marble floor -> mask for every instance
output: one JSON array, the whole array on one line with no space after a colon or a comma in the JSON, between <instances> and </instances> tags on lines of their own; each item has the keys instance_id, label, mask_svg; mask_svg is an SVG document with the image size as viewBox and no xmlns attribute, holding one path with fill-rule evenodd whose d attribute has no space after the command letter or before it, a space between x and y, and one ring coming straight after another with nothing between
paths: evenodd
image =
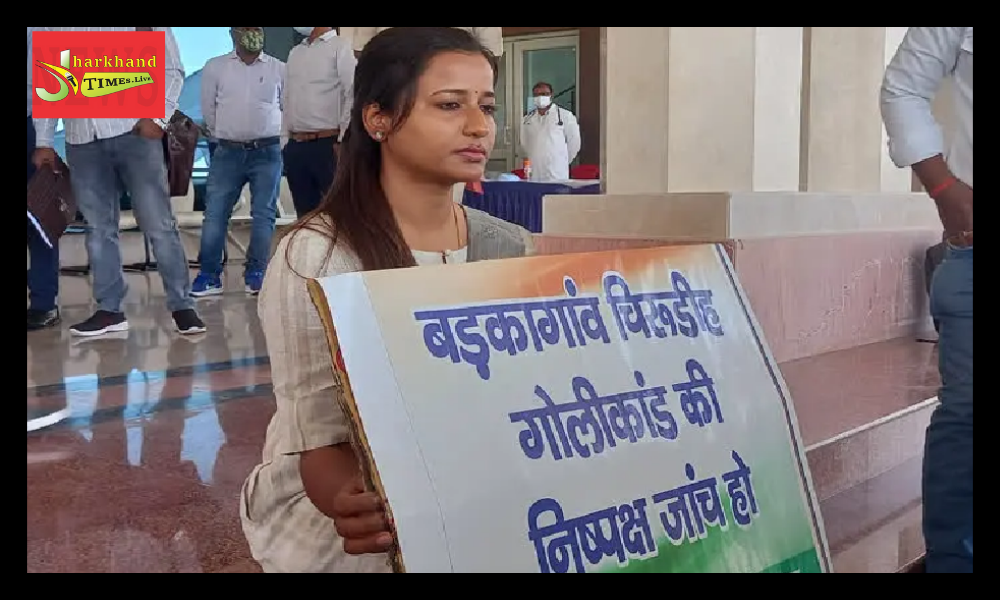
<instances>
[{"instance_id":1,"label":"marble floor","mask_svg":"<svg viewBox=\"0 0 1000 600\"><path fill-rule=\"evenodd\" d=\"M198 303L209 328L205 335L186 339L174 333L157 273L130 275L126 310L132 327L126 335L79 341L69 338L67 326L90 315L90 287L87 277L63 276L61 283L62 326L28 334L27 411L29 424L51 417L59 422L27 433L27 572L260 572L250 556L238 522L239 487L260 456L265 429L274 409L266 350L256 314L256 301L243 293L238 265L228 272L233 286L225 295ZM892 571L899 546L919 537L918 465L911 462L881 478L823 503L823 511L838 571ZM857 537L855 523L871 526L892 521L907 536ZM141 260L141 246L128 247L129 259ZM908 499L904 505L893 504L900 495ZM64 252L64 256L86 256L82 252Z\"/></svg>"},{"instance_id":2,"label":"marble floor","mask_svg":"<svg viewBox=\"0 0 1000 600\"><path fill-rule=\"evenodd\" d=\"M265 345L256 314L256 300L242 292L241 267L233 266L228 274L234 288L221 297L199 301L198 308L210 329L196 338L176 335L164 303L158 273L126 275L130 289L125 308L132 329L126 334L79 340L68 336L67 327L91 314L89 279L81 276L61 276L62 326L27 334L27 422L44 423L49 416L60 422L27 434L27 572L258 572L240 531L237 508L240 485L260 457L264 432L274 408ZM127 260L141 260L141 246L132 238L126 248ZM80 240L68 239L63 248L64 265L80 254L69 250Z\"/></svg>"}]
</instances>

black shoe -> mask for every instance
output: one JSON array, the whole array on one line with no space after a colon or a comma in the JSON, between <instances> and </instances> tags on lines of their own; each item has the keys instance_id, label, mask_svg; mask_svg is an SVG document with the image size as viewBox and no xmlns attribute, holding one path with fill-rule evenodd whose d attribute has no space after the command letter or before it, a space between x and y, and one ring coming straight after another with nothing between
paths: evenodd
<instances>
[{"instance_id":1,"label":"black shoe","mask_svg":"<svg viewBox=\"0 0 1000 600\"><path fill-rule=\"evenodd\" d=\"M183 335L193 335L206 332L207 328L205 324L194 309L186 309L173 312L172 315L177 331Z\"/></svg>"},{"instance_id":2,"label":"black shoe","mask_svg":"<svg viewBox=\"0 0 1000 600\"><path fill-rule=\"evenodd\" d=\"M43 311L27 309L27 331L34 331L57 325L62 320L58 309L54 309L49 311Z\"/></svg>"},{"instance_id":3,"label":"black shoe","mask_svg":"<svg viewBox=\"0 0 1000 600\"><path fill-rule=\"evenodd\" d=\"M90 318L83 322L73 326L69 330L72 335L79 337L93 337L102 335L113 332L123 332L128 331L129 325L123 313L120 313L98 310Z\"/></svg>"}]
</instances>

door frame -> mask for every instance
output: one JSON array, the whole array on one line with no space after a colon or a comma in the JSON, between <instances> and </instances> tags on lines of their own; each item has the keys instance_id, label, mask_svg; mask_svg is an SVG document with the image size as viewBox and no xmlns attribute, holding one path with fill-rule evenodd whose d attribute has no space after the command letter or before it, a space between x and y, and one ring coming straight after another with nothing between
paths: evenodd
<instances>
[{"instance_id":1,"label":"door frame","mask_svg":"<svg viewBox=\"0 0 1000 600\"><path fill-rule=\"evenodd\" d=\"M513 70L511 45L504 39L504 54L498 61L498 70L503 69L504 76L503 81L503 101L499 108L504 116L505 127L501 130L497 130L494 148L488 161L504 161L504 172L509 172L515 169L516 156L516 129L512 120L512 111L510 105L510 100L513 96ZM498 143L503 143L503 149L498 147Z\"/></svg>"}]
</instances>

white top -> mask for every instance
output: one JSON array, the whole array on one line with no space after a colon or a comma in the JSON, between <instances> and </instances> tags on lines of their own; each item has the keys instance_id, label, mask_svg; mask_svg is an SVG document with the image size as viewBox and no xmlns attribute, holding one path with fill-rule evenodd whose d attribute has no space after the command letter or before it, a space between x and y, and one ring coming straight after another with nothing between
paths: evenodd
<instances>
[{"instance_id":1,"label":"white top","mask_svg":"<svg viewBox=\"0 0 1000 600\"><path fill-rule=\"evenodd\" d=\"M254 469L243 486L240 505L242 525L253 555L266 572L308 573L391 572L385 555L350 556L344 553L340 538L330 519L318 511L306 495L299 471L299 455L304 452L349 441L349 426L337 397L340 392L323 323L307 289L306 280L362 270L356 254L340 245L331 250L328 236L304 228L280 240L267 272L257 307L269 352L276 411L268 427L261 464ZM436 252L413 252L418 265L466 262L467 248L444 254Z\"/></svg>"},{"instance_id":2,"label":"white top","mask_svg":"<svg viewBox=\"0 0 1000 600\"><path fill-rule=\"evenodd\" d=\"M443 252L437 252L413 250L412 253L418 266L449 264L459 264L467 262L468 247L464 247L458 250L447 250Z\"/></svg>"},{"instance_id":3,"label":"white top","mask_svg":"<svg viewBox=\"0 0 1000 600\"><path fill-rule=\"evenodd\" d=\"M129 133L134 127L138 119L134 118L108 118L96 119L73 118L64 120L66 144L76 145L88 143L101 139L108 139ZM151 27L153 31L165 31L165 106L164 119L169 120L175 112L184 81L184 72L175 38L170 27ZM53 147L57 118L34 119L36 130L36 147ZM135 27L35 27L33 31L92 31L96 32L135 31Z\"/></svg>"},{"instance_id":4,"label":"white top","mask_svg":"<svg viewBox=\"0 0 1000 600\"><path fill-rule=\"evenodd\" d=\"M348 127L353 100L353 87L354 71L357 63L349 42L332 30L310 42L307 38L290 50L286 70L286 82L284 102L284 132L305 133L339 129L341 140Z\"/></svg>"},{"instance_id":5,"label":"white top","mask_svg":"<svg viewBox=\"0 0 1000 600\"><path fill-rule=\"evenodd\" d=\"M262 52L250 65L246 63L234 52L210 59L203 69L201 79L201 106L206 126L211 134L218 139L242 142L281 135L281 101L285 75L285 63Z\"/></svg>"},{"instance_id":6,"label":"white top","mask_svg":"<svg viewBox=\"0 0 1000 600\"><path fill-rule=\"evenodd\" d=\"M973 187L973 27L910 27L904 39L886 70L881 93L881 106L883 118L888 135L890 156L898 167L907 167L943 152L953 174L969 186ZM957 126L951 146L946 152L942 131L932 112L932 102L947 77L953 77L955 98L954 107Z\"/></svg>"}]
</instances>

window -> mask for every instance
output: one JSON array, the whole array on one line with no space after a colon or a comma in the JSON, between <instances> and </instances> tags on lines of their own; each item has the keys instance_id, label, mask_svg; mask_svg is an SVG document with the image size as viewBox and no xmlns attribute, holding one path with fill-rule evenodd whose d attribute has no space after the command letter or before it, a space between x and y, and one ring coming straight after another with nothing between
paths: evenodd
<instances>
[{"instance_id":1,"label":"window","mask_svg":"<svg viewBox=\"0 0 1000 600\"><path fill-rule=\"evenodd\" d=\"M232 43L228 27L173 27L172 30L178 46L185 71L185 83L178 102L178 108L200 125L204 124L200 103L201 85L201 71L209 59L232 52ZM193 176L196 187L203 185L206 178L210 158L208 151L207 140L201 139L195 158L194 172Z\"/></svg>"}]
</instances>

